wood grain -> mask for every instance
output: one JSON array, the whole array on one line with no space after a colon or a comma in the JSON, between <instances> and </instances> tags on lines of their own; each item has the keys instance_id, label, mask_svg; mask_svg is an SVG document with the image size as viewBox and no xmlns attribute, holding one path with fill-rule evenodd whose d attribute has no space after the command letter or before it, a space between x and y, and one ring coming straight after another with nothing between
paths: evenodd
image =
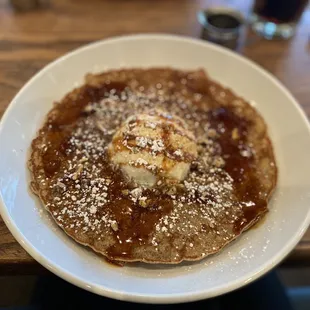
<instances>
[{"instance_id":1,"label":"wood grain","mask_svg":"<svg viewBox=\"0 0 310 310\"><path fill-rule=\"evenodd\" d=\"M15 13L6 0L0 0L0 118L10 101L25 82L45 65L65 53L90 42L118 35L146 32L150 33L161 32L199 37L201 29L196 19L197 11L210 5L219 4L229 5L239 9L247 15L251 6L251 1L226 0L177 0L116 0L112 1L96 0L51 0L51 4L48 8L24 13ZM310 45L309 41L310 31L310 10L305 12L295 37L288 41L268 41L258 37L249 30L244 29L238 50L242 54L253 60L272 73L284 83L297 99L306 112L310 117ZM9 232L0 218L0 274L9 273L34 273L43 272L43 268L32 259L20 246ZM300 243L285 261L286 264L310 264L310 231L308 231Z\"/></svg>"}]
</instances>

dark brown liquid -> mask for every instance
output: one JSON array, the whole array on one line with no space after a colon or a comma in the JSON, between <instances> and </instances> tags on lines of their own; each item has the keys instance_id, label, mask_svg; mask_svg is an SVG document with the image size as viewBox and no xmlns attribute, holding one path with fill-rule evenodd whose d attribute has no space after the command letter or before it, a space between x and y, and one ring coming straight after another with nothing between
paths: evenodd
<instances>
[{"instance_id":1,"label":"dark brown liquid","mask_svg":"<svg viewBox=\"0 0 310 310\"><path fill-rule=\"evenodd\" d=\"M209 24L217 28L222 29L234 29L240 26L240 21L236 18L232 16L225 14L216 14L209 16L208 19Z\"/></svg>"},{"instance_id":2,"label":"dark brown liquid","mask_svg":"<svg viewBox=\"0 0 310 310\"><path fill-rule=\"evenodd\" d=\"M304 9L308 2L308 0L256 0L254 7L254 12L260 16L272 22L277 23L287 23L296 22L300 17Z\"/></svg>"}]
</instances>

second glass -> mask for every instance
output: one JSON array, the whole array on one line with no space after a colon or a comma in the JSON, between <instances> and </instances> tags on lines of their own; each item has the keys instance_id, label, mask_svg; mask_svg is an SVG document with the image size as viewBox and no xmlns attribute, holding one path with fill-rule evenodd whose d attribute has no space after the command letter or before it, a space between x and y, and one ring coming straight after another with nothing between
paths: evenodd
<instances>
[{"instance_id":1,"label":"second glass","mask_svg":"<svg viewBox=\"0 0 310 310\"><path fill-rule=\"evenodd\" d=\"M276 38L283 38L285 39L291 37L294 33L296 25L306 6L309 0L256 0L254 3L253 12L251 17L252 27L254 31L263 36L269 39Z\"/></svg>"}]
</instances>

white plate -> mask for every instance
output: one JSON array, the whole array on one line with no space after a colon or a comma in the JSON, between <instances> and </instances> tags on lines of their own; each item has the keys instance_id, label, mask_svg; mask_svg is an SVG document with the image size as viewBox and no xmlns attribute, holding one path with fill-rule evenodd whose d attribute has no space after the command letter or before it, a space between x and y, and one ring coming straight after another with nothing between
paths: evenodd
<instances>
[{"instance_id":1,"label":"white plate","mask_svg":"<svg viewBox=\"0 0 310 310\"><path fill-rule=\"evenodd\" d=\"M282 260L294 247L301 238L308 226L310 218L310 167L309 163L310 145L309 127L305 116L292 96L277 80L253 63L225 49L198 40L167 35L137 35L106 40L86 46L71 53L50 64L29 81L16 96L3 117L0 129L0 196L1 214L11 232L26 251L45 267L59 276L80 287L99 294L123 300L156 303L166 303L190 301L211 297L233 290L250 282L262 275ZM26 164L30 144L54 100L61 99L64 94L81 83L86 72L133 66L137 67L168 66L187 69L205 68L212 77L235 91L249 100L253 100L269 126L271 137L274 145L279 171L278 187L270 204L270 212L260 226L247 232L217 255L192 264L185 264L167 267L163 266L135 264L121 268L110 265L99 256L77 244L64 234L52 221L28 189L29 175Z\"/></svg>"}]
</instances>

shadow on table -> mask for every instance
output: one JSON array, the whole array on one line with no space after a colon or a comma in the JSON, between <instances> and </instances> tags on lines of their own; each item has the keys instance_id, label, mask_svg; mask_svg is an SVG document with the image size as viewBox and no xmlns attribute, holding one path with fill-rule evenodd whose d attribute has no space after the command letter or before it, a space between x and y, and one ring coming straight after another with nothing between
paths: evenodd
<instances>
[{"instance_id":1,"label":"shadow on table","mask_svg":"<svg viewBox=\"0 0 310 310\"><path fill-rule=\"evenodd\" d=\"M198 302L169 305L150 305L129 303L102 297L83 290L72 285L55 276L46 276L39 279L35 288L30 305L25 307L1 308L2 309L28 310L47 309L88 309L103 309L134 308L135 310L146 309L176 309L180 310L193 308L197 309L220 310L232 310L236 309L241 310L245 309L258 310L273 310L277 309L286 310L293 310L290 300L282 284L274 271L267 275L259 280L237 291L215 298Z\"/></svg>"}]
</instances>

